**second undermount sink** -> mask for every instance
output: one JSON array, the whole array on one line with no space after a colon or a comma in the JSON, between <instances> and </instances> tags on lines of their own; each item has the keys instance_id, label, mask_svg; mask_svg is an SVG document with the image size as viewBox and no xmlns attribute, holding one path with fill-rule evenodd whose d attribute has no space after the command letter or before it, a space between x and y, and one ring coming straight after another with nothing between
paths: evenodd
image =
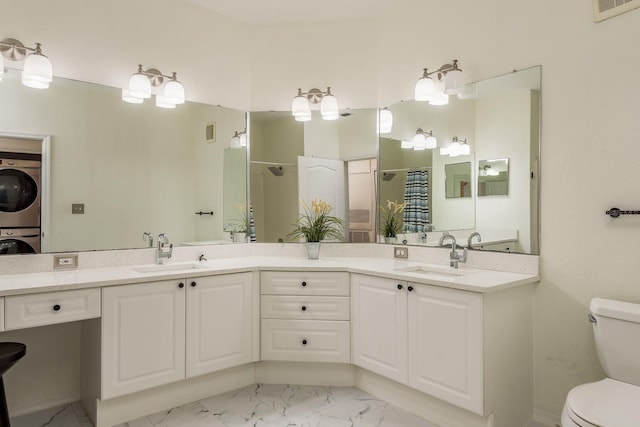
<instances>
[{"instance_id":1,"label":"second undermount sink","mask_svg":"<svg viewBox=\"0 0 640 427\"><path fill-rule=\"evenodd\" d=\"M448 267L441 267L425 265L412 265L404 267L398 268L397 267L396 271L436 276L442 276L450 278L453 278L466 275L463 271L462 271Z\"/></svg>"},{"instance_id":2,"label":"second undermount sink","mask_svg":"<svg viewBox=\"0 0 640 427\"><path fill-rule=\"evenodd\" d=\"M180 271L189 271L207 268L207 266L202 264L196 263L185 263L181 264L172 264L154 265L135 268L131 269L135 271L141 273L158 273Z\"/></svg>"}]
</instances>

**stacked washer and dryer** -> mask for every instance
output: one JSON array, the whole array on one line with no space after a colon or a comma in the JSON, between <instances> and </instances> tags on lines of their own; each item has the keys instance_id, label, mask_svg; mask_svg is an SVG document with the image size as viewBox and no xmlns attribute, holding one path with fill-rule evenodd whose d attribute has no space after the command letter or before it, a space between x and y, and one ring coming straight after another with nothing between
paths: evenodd
<instances>
[{"instance_id":1,"label":"stacked washer and dryer","mask_svg":"<svg viewBox=\"0 0 640 427\"><path fill-rule=\"evenodd\" d=\"M0 138L0 180L0 255L13 254L40 253L41 249L41 153L13 151L10 140ZM14 145L19 148L19 144Z\"/></svg>"}]
</instances>

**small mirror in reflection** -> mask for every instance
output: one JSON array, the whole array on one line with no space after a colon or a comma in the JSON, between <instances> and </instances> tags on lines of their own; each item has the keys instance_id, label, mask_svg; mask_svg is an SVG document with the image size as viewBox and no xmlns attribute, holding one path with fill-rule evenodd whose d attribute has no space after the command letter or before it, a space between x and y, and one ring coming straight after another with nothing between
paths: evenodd
<instances>
[{"instance_id":1,"label":"small mirror in reflection","mask_svg":"<svg viewBox=\"0 0 640 427\"><path fill-rule=\"evenodd\" d=\"M478 176L478 196L487 196L508 195L509 183L509 159L496 159L494 160L483 160L479 161Z\"/></svg>"},{"instance_id":2,"label":"small mirror in reflection","mask_svg":"<svg viewBox=\"0 0 640 427\"><path fill-rule=\"evenodd\" d=\"M446 198L461 198L472 197L471 184L471 162L465 162L445 165L445 190Z\"/></svg>"}]
</instances>

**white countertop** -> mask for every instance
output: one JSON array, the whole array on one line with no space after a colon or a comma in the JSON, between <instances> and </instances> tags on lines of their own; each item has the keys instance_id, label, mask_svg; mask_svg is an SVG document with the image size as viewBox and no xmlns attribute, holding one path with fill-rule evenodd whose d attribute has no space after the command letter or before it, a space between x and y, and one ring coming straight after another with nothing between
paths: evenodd
<instances>
[{"instance_id":1,"label":"white countertop","mask_svg":"<svg viewBox=\"0 0 640 427\"><path fill-rule=\"evenodd\" d=\"M243 257L214 259L204 262L175 262L166 264L174 267L185 266L184 270L159 271L144 273L135 270L139 268L153 267L153 264L104 268L70 270L36 273L0 275L0 296L139 283L161 280L171 280L212 275L267 270L324 271L341 271L353 273L368 274L392 279L446 287L481 293L492 292L539 281L539 276L535 275L469 268L462 266L456 270L444 265L431 264L395 259L353 257L327 257L316 260L311 260L301 257L268 257L251 256ZM406 272L401 269L414 266L422 266L431 272Z\"/></svg>"}]
</instances>

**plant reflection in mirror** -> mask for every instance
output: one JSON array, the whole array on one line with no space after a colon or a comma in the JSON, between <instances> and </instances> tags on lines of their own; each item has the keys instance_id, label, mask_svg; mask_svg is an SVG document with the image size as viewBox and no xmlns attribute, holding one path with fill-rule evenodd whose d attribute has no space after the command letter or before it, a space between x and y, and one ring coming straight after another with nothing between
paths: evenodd
<instances>
[{"instance_id":1,"label":"plant reflection in mirror","mask_svg":"<svg viewBox=\"0 0 640 427\"><path fill-rule=\"evenodd\" d=\"M343 221L340 218L329 215L333 206L322 200L314 199L311 203L311 208L306 202L301 201L304 212L300 213L294 229L286 235L288 239L296 239L303 238L308 242L319 242L325 240L329 240L344 241Z\"/></svg>"},{"instance_id":2,"label":"plant reflection in mirror","mask_svg":"<svg viewBox=\"0 0 640 427\"><path fill-rule=\"evenodd\" d=\"M397 200L393 202L388 199L386 208L380 205L381 217L380 231L384 237L395 237L402 229L402 214L408 203L399 203Z\"/></svg>"}]
</instances>

